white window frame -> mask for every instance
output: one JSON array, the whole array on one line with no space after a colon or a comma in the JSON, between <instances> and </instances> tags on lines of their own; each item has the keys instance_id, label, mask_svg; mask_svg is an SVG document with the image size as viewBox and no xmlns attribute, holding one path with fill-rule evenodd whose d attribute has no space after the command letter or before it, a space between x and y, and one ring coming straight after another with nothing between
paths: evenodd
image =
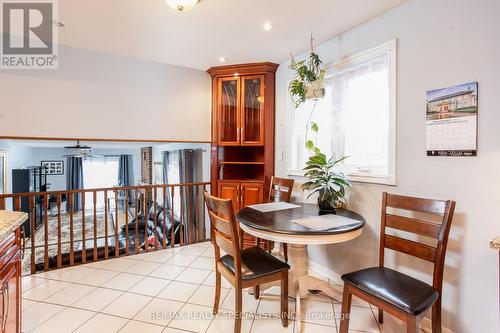
<instances>
[{"instance_id":1,"label":"white window frame","mask_svg":"<svg viewBox=\"0 0 500 333\"><path fill-rule=\"evenodd\" d=\"M339 61L326 66L325 78L331 77L345 69L347 65L355 65L369 60L378 56L387 55L390 81L389 102L389 156L388 175L378 175L360 172L351 172L346 174L347 178L352 182L373 183L389 185L396 185L396 125L397 103L397 38L352 56L346 57ZM294 122L294 104L288 92L287 93L287 102L289 119L287 149L290 150L292 146L292 125ZM288 152L287 157L288 176L304 177L304 171L292 168L291 154Z\"/></svg>"}]
</instances>

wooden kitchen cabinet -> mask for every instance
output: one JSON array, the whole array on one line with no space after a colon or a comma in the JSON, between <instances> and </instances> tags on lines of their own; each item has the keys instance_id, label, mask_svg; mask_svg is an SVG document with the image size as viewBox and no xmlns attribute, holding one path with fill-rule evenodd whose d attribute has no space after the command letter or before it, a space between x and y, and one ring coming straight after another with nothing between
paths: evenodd
<instances>
[{"instance_id":1,"label":"wooden kitchen cabinet","mask_svg":"<svg viewBox=\"0 0 500 333\"><path fill-rule=\"evenodd\" d=\"M18 229L15 233L5 239L0 246L0 333L8 333L21 332L21 256L19 244L20 237Z\"/></svg>"}]
</instances>

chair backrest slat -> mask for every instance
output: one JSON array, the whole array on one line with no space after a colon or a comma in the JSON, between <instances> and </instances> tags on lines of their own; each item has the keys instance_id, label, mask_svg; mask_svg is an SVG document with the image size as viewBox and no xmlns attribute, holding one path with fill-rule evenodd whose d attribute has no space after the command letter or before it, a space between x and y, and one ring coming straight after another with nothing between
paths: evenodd
<instances>
[{"instance_id":1,"label":"chair backrest slat","mask_svg":"<svg viewBox=\"0 0 500 333\"><path fill-rule=\"evenodd\" d=\"M293 189L294 181L293 179L288 179L276 177L273 176L271 180L268 201L273 202L279 201L280 202L290 202Z\"/></svg>"},{"instance_id":2,"label":"chair backrest slat","mask_svg":"<svg viewBox=\"0 0 500 333\"><path fill-rule=\"evenodd\" d=\"M225 251L228 254L234 257L235 255L235 251L233 245L232 239L227 237L228 236L222 233L221 233L215 229L214 228L214 233L213 238L218 247Z\"/></svg>"},{"instance_id":3,"label":"chair backrest slat","mask_svg":"<svg viewBox=\"0 0 500 333\"><path fill-rule=\"evenodd\" d=\"M416 219L390 214L386 214L386 227L388 227L416 234L433 238L438 238L441 230L441 224L435 223L433 222Z\"/></svg>"},{"instance_id":4,"label":"chair backrest slat","mask_svg":"<svg viewBox=\"0 0 500 333\"><path fill-rule=\"evenodd\" d=\"M442 215L445 213L447 203L446 201L409 197L407 196L393 195L392 194L387 196L387 207L389 207L406 210L423 213Z\"/></svg>"},{"instance_id":5,"label":"chair backrest slat","mask_svg":"<svg viewBox=\"0 0 500 333\"><path fill-rule=\"evenodd\" d=\"M379 266L384 266L385 248L393 250L413 256L434 263L433 281L433 285L440 293L442 288L444 262L449 234L455 207L455 201L448 201L417 198L383 193L381 219L381 226L380 249ZM386 234L386 228L390 228L404 231L415 235L433 238L437 243L435 247L412 240L406 239L396 236ZM398 215L398 212L387 212L387 208L406 211L412 214L420 213L436 215L440 217L442 223L437 223L434 221L426 221L424 216L416 218Z\"/></svg>"},{"instance_id":6,"label":"chair backrest slat","mask_svg":"<svg viewBox=\"0 0 500 333\"><path fill-rule=\"evenodd\" d=\"M430 262L434 263L436 255L436 248L423 244L409 240L394 236L389 235L385 235L385 247L393 250L411 255Z\"/></svg>"},{"instance_id":7,"label":"chair backrest slat","mask_svg":"<svg viewBox=\"0 0 500 333\"><path fill-rule=\"evenodd\" d=\"M220 249L223 250L234 258L235 272L238 279L241 272L240 238L241 237L239 229L234 213L232 201L231 199L221 199L211 195L205 190L204 195L211 224L211 236L215 251L215 258L218 262L220 259Z\"/></svg>"}]
</instances>

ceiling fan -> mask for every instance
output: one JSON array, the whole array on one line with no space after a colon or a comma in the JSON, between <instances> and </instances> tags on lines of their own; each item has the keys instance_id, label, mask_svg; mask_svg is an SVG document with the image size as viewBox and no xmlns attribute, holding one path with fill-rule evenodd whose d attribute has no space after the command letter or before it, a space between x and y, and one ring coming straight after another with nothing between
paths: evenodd
<instances>
[{"instance_id":1,"label":"ceiling fan","mask_svg":"<svg viewBox=\"0 0 500 333\"><path fill-rule=\"evenodd\" d=\"M72 146L65 146L64 148L68 150L70 152L62 157L73 157L80 158L95 157L100 158L98 157L103 157L105 156L94 154L92 154L92 148L89 146L80 144L80 141L77 141L76 145Z\"/></svg>"}]
</instances>

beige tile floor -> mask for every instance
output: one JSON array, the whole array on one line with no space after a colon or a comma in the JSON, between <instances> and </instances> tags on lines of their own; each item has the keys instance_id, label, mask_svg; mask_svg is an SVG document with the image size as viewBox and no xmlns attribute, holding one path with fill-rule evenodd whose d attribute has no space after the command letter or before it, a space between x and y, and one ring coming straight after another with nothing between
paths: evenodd
<instances>
[{"instance_id":1,"label":"beige tile floor","mask_svg":"<svg viewBox=\"0 0 500 333\"><path fill-rule=\"evenodd\" d=\"M211 314L214 293L213 250L209 242L194 245L94 263L23 277L23 332L72 332L111 333L115 332L210 333L233 332L234 291L228 283L223 280L220 311L216 317ZM297 333L297 324L292 320L287 328L283 328L277 316L279 312L279 289L264 291L259 301L245 293L243 303L244 319L242 325L242 333L280 332ZM302 333L338 332L339 321L334 314L340 312L340 302L319 294L308 297L303 303L304 320ZM375 319L375 309L358 300L353 305L350 328L352 332L404 332L406 327L388 319L389 324L379 325ZM295 300L290 297L290 311L294 312Z\"/></svg>"}]
</instances>

